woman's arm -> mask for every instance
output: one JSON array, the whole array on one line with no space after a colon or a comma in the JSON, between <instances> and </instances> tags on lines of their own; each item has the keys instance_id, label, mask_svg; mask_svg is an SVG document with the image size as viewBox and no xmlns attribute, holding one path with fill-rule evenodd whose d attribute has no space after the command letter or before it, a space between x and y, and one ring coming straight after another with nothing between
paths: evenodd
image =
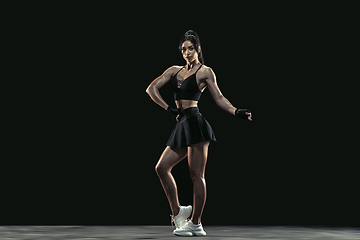
<instances>
[{"instance_id":1,"label":"woman's arm","mask_svg":"<svg viewBox=\"0 0 360 240\"><path fill-rule=\"evenodd\" d=\"M159 89L165 85L171 78L174 74L177 69L177 67L173 66L169 68L162 74L162 75L157 78L150 84L146 90L146 93L150 96L153 101L166 110L168 109L169 105L164 101L159 92Z\"/></svg>"},{"instance_id":2,"label":"woman's arm","mask_svg":"<svg viewBox=\"0 0 360 240\"><path fill-rule=\"evenodd\" d=\"M217 84L215 74L211 68L210 67L205 70L206 80L207 85L211 94L217 105L225 111L228 112L233 115L236 115L236 112L237 108L232 105L223 95L220 90ZM244 114L248 115L248 118L251 122L251 113L249 112Z\"/></svg>"},{"instance_id":3,"label":"woman's arm","mask_svg":"<svg viewBox=\"0 0 360 240\"><path fill-rule=\"evenodd\" d=\"M217 84L215 74L211 68L210 67L205 70L206 77L206 82L210 92L217 105L225 111L231 113L229 114L235 115L236 108L223 96Z\"/></svg>"}]
</instances>

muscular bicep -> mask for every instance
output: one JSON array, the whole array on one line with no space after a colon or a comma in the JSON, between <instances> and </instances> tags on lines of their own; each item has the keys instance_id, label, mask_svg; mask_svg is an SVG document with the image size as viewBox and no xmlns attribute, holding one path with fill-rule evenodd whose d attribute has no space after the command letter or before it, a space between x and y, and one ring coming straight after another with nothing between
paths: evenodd
<instances>
[{"instance_id":1,"label":"muscular bicep","mask_svg":"<svg viewBox=\"0 0 360 240\"><path fill-rule=\"evenodd\" d=\"M171 78L172 77L176 67L174 66L169 68L168 68L163 74L155 79L148 87L148 89L150 88L154 88L159 89L165 85Z\"/></svg>"},{"instance_id":2,"label":"muscular bicep","mask_svg":"<svg viewBox=\"0 0 360 240\"><path fill-rule=\"evenodd\" d=\"M211 94L215 101L219 100L223 95L222 94L217 84L215 73L213 72L211 68L210 68L206 70L206 80L207 86Z\"/></svg>"}]
</instances>

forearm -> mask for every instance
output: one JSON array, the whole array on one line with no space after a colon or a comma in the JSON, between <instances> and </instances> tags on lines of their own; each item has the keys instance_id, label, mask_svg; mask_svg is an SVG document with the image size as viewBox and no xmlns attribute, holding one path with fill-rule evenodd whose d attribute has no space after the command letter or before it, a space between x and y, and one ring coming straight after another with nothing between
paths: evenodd
<instances>
[{"instance_id":1,"label":"forearm","mask_svg":"<svg viewBox=\"0 0 360 240\"><path fill-rule=\"evenodd\" d=\"M150 96L153 101L158 104L158 105L166 110L169 106L163 99L160 94L159 90L157 88L153 87L150 87L146 89L146 93Z\"/></svg>"},{"instance_id":2,"label":"forearm","mask_svg":"<svg viewBox=\"0 0 360 240\"><path fill-rule=\"evenodd\" d=\"M222 94L216 101L217 105L222 109L227 112L233 115L235 115L236 108L231 104L229 100L227 100Z\"/></svg>"}]
</instances>

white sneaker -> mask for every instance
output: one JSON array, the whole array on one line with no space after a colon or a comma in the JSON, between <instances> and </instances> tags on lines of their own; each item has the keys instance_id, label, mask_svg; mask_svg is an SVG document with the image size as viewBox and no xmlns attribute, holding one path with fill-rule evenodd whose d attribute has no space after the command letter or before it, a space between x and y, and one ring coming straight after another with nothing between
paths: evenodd
<instances>
[{"instance_id":1,"label":"white sneaker","mask_svg":"<svg viewBox=\"0 0 360 240\"><path fill-rule=\"evenodd\" d=\"M191 220L187 222L187 224L180 228L173 231L174 234L180 236L205 236L206 234L206 233L203 229L202 225L200 222L198 225L194 225Z\"/></svg>"},{"instance_id":2,"label":"white sneaker","mask_svg":"<svg viewBox=\"0 0 360 240\"><path fill-rule=\"evenodd\" d=\"M175 217L171 215L172 219L172 222L174 222L176 227L176 229L181 228L185 223L188 217L191 215L192 211L192 206L190 205L188 206L180 206L179 212L177 216L175 216Z\"/></svg>"}]
</instances>

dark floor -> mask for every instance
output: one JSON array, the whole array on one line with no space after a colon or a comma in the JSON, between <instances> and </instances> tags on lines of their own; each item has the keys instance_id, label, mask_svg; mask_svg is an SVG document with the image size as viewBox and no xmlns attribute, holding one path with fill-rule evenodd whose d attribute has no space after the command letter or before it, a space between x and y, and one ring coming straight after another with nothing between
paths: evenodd
<instances>
[{"instance_id":1,"label":"dark floor","mask_svg":"<svg viewBox=\"0 0 360 240\"><path fill-rule=\"evenodd\" d=\"M40 240L44 239L59 240L70 239L74 240L79 239L122 239L126 240L137 239L178 239L183 237L174 236L172 233L173 228L170 226L0 226L0 240L14 239L29 240ZM360 228L341 228L319 227L292 227L276 226L272 227L266 226L204 226L204 230L207 232L207 236L200 238L203 239L215 240L220 239L237 239L250 240L261 239L284 240L286 239L295 240L301 239L348 240L360 239Z\"/></svg>"}]
</instances>

